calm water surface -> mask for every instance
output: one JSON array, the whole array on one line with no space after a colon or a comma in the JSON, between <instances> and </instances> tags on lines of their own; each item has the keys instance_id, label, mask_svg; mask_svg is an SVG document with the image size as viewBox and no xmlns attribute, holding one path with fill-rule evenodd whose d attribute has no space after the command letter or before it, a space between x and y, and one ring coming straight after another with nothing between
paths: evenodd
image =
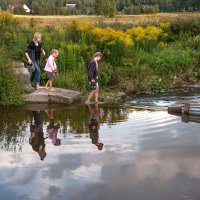
<instances>
[{"instance_id":1,"label":"calm water surface","mask_svg":"<svg viewBox=\"0 0 200 200\"><path fill-rule=\"evenodd\" d=\"M200 128L199 123L183 123L180 117L169 115L166 111L152 112L119 106L115 107L103 105L97 106L93 105L89 106L79 106L45 110L23 109L1 109L0 116L0 200L98 200L195 200L200 199Z\"/></svg>"}]
</instances>

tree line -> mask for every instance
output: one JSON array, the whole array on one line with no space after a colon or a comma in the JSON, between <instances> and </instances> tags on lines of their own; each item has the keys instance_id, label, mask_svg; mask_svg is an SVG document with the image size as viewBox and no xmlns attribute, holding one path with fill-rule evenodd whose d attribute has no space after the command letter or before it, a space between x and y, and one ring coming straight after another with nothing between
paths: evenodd
<instances>
[{"instance_id":1,"label":"tree line","mask_svg":"<svg viewBox=\"0 0 200 200\"><path fill-rule=\"evenodd\" d=\"M17 2L21 3L25 3L35 14L42 15L56 15L81 14L94 15L94 14L98 15L113 16L116 14L135 14L152 13L165 12L169 12L200 11L200 0L18 0ZM0 0L0 6L1 10L6 10L8 7L14 0ZM66 8L66 4L76 4L76 8L73 12ZM15 14L25 14L22 8L16 8L14 11Z\"/></svg>"}]
</instances>

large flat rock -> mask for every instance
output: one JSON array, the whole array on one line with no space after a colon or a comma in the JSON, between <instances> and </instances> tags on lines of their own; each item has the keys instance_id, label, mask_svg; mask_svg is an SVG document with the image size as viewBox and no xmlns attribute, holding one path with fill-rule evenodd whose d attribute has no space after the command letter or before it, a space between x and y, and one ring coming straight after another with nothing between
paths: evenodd
<instances>
[{"instance_id":1,"label":"large flat rock","mask_svg":"<svg viewBox=\"0 0 200 200\"><path fill-rule=\"evenodd\" d=\"M24 98L27 103L34 104L63 104L67 105L75 103L80 102L81 98L80 97L80 93L75 91L65 89L57 88L52 88L55 90L51 92L43 88L40 89L36 90L30 94L28 94L24 95Z\"/></svg>"}]
</instances>

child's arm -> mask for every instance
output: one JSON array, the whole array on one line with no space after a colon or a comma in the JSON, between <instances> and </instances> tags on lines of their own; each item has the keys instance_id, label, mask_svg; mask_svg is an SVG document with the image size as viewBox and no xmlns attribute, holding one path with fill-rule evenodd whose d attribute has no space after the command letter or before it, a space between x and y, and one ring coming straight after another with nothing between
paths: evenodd
<instances>
[{"instance_id":1,"label":"child's arm","mask_svg":"<svg viewBox=\"0 0 200 200\"><path fill-rule=\"evenodd\" d=\"M46 55L46 54L43 48L41 48L41 50L44 56Z\"/></svg>"}]
</instances>

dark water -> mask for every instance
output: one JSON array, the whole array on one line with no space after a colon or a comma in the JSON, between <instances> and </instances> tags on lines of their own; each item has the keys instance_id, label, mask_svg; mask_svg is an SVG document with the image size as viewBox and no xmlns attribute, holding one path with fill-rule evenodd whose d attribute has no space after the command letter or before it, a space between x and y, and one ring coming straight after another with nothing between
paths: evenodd
<instances>
[{"instance_id":1,"label":"dark water","mask_svg":"<svg viewBox=\"0 0 200 200\"><path fill-rule=\"evenodd\" d=\"M103 105L97 106L91 105L90 107L83 105L81 106L69 107L43 111L37 110L33 111L25 109L1 109L0 118L0 200L98 200L194 200L200 199L200 127L198 123L183 123L180 117L170 115L165 111L150 112L143 110L136 110L122 106L109 106Z\"/></svg>"}]
</instances>

